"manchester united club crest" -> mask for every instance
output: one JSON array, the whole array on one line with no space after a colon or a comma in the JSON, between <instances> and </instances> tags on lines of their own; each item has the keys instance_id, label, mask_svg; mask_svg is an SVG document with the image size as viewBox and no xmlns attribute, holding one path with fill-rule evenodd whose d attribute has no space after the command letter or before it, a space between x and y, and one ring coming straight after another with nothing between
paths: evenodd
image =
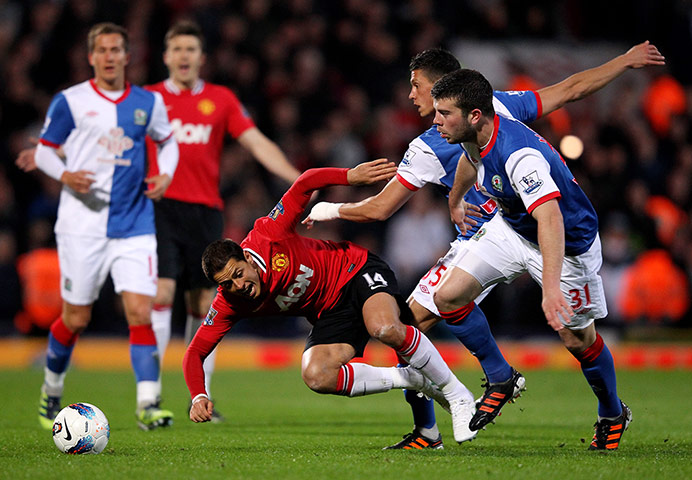
<instances>
[{"instance_id":1,"label":"manchester united club crest","mask_svg":"<svg viewBox=\"0 0 692 480\"><path fill-rule=\"evenodd\" d=\"M281 272L286 269L289 265L289 259L287 255L282 253L276 253L272 258L271 264L272 270L277 272Z\"/></svg>"},{"instance_id":2,"label":"manchester united club crest","mask_svg":"<svg viewBox=\"0 0 692 480\"><path fill-rule=\"evenodd\" d=\"M208 99L203 99L198 103L197 108L202 114L206 115L210 115L214 112L216 108L215 104L212 100Z\"/></svg>"}]
</instances>

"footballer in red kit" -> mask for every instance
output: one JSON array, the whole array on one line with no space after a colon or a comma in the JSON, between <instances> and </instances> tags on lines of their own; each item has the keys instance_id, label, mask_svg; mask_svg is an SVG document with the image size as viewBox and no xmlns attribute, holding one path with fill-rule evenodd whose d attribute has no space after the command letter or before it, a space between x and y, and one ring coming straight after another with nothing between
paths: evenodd
<instances>
[{"instance_id":1,"label":"footballer in red kit","mask_svg":"<svg viewBox=\"0 0 692 480\"><path fill-rule=\"evenodd\" d=\"M163 97L174 134L179 146L180 156L187 160L180 162L178 170L164 198L204 205L221 210L223 205L219 192L219 167L221 152L226 132L236 139L249 128L255 127L253 120L232 91L223 86L207 83L199 79L191 90L181 90L172 80L168 79L145 88L151 91L159 92ZM150 175L155 174L157 167L156 162L150 162ZM155 158L155 150L149 149L150 158Z\"/></svg>"},{"instance_id":2,"label":"footballer in red kit","mask_svg":"<svg viewBox=\"0 0 692 480\"><path fill-rule=\"evenodd\" d=\"M201 270L200 259L205 247L211 242L222 237L223 227L223 202L219 191L221 154L226 133L233 138L269 171L288 182L294 181L300 173L290 163L280 149L258 129L246 110L233 92L226 87L205 82L200 77L200 71L205 59L203 51L203 36L198 25L188 22L178 22L169 29L165 38L164 62L169 72L169 79L146 88L162 95L180 150L179 168L169 189L163 199L155 205L159 263L159 281L152 316L152 322L160 358L163 359L171 333L172 307L177 286L181 285L185 291L187 314L185 337L188 342L205 317L214 295L214 289ZM214 366L214 353L204 362L208 389ZM214 421L222 421L223 417L215 410ZM150 175L155 173L155 162L150 162ZM148 152L152 157L155 153L151 145Z\"/></svg>"},{"instance_id":3,"label":"footballer in red kit","mask_svg":"<svg viewBox=\"0 0 692 480\"><path fill-rule=\"evenodd\" d=\"M474 438L477 432L470 431L468 424L475 411L474 396L453 374L431 342L416 328L406 324L412 316L399 292L396 277L387 264L365 249L352 243L310 239L297 234L296 227L313 191L329 185L361 185L391 178L396 170L395 165L382 158L350 169L334 168L311 169L302 174L268 215L257 220L252 230L239 245L229 239L213 241L202 255L203 270L208 278L218 284L217 293L207 316L187 349L183 362L184 375L192 400L190 419L196 423L212 420L213 404L205 389L203 361L239 319L278 315L305 316L313 327L306 342L301 371L303 380L312 391L353 397L384 392L394 388L421 388L451 413L455 439L460 443ZM409 366L385 368L350 362L354 357L361 356L370 337L392 347Z\"/></svg>"}]
</instances>

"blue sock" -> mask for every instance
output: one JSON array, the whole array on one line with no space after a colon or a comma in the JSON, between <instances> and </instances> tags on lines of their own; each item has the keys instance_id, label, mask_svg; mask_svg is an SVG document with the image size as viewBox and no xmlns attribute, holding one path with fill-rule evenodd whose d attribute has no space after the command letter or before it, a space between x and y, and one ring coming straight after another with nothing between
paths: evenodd
<instances>
[{"instance_id":1,"label":"blue sock","mask_svg":"<svg viewBox=\"0 0 692 480\"><path fill-rule=\"evenodd\" d=\"M68 366L74 346L74 344L68 346L64 345L55 338L51 331L48 336L48 346L46 356L46 364L49 370L55 373L61 374L61 373L65 372Z\"/></svg>"},{"instance_id":2,"label":"blue sock","mask_svg":"<svg viewBox=\"0 0 692 480\"><path fill-rule=\"evenodd\" d=\"M476 305L462 320L454 319L459 323L452 324L448 323L448 327L454 335L478 360L485 373L487 380L491 383L501 383L510 379L512 375L512 369L503 356L491 332L486 318L481 308Z\"/></svg>"},{"instance_id":3,"label":"blue sock","mask_svg":"<svg viewBox=\"0 0 692 480\"><path fill-rule=\"evenodd\" d=\"M157 381L159 377L159 368L158 353L156 345L144 345L130 344L130 354L131 362L137 382L144 381Z\"/></svg>"},{"instance_id":4,"label":"blue sock","mask_svg":"<svg viewBox=\"0 0 692 480\"><path fill-rule=\"evenodd\" d=\"M430 399L423 395L418 395L418 391L405 389L403 390L406 401L410 404L414 421L414 425L418 428L431 428L436 425L436 420L433 400ZM407 363L401 361L396 367L403 367L407 366Z\"/></svg>"},{"instance_id":5,"label":"blue sock","mask_svg":"<svg viewBox=\"0 0 692 480\"><path fill-rule=\"evenodd\" d=\"M423 395L419 395L417 391L409 390L404 389L405 400L410 404L413 416L414 423L417 428L431 428L436 425L436 420L433 401Z\"/></svg>"},{"instance_id":6,"label":"blue sock","mask_svg":"<svg viewBox=\"0 0 692 480\"><path fill-rule=\"evenodd\" d=\"M613 358L611 353L598 333L597 338L593 345L586 349L578 358L581 364L581 368L584 375L599 401L598 414L600 417L611 418L619 416L622 412L621 403L617 393L616 375Z\"/></svg>"}]
</instances>

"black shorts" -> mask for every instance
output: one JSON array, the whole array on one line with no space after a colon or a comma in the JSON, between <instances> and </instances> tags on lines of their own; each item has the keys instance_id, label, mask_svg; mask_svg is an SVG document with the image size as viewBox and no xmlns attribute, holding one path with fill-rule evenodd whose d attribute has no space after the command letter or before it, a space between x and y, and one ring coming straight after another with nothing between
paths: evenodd
<instances>
[{"instance_id":1,"label":"black shorts","mask_svg":"<svg viewBox=\"0 0 692 480\"><path fill-rule=\"evenodd\" d=\"M162 199L155 203L155 213L159 277L179 280L186 290L200 288L210 288L215 285L208 281L204 275L201 266L201 258L206 247L215 240L222 238L223 232L223 219L221 211L207 206L167 199Z\"/></svg>"},{"instance_id":2,"label":"black shorts","mask_svg":"<svg viewBox=\"0 0 692 480\"><path fill-rule=\"evenodd\" d=\"M370 337L363 320L362 310L365 302L376 293L385 292L395 297L401 311L401 319L403 323L411 324L412 315L404 299L400 294L396 278L390 267L376 255L369 253L365 264L345 286L342 296L333 308L325 312L316 320L306 342L305 350L315 345L342 343L350 344L356 351L356 356L362 356L367 343Z\"/></svg>"}]
</instances>

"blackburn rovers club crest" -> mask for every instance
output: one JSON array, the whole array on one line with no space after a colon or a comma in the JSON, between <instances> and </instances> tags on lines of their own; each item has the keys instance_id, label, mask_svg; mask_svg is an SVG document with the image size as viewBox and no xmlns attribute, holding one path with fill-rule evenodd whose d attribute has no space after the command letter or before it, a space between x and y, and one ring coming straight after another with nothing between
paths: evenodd
<instances>
[{"instance_id":1,"label":"blackburn rovers club crest","mask_svg":"<svg viewBox=\"0 0 692 480\"><path fill-rule=\"evenodd\" d=\"M212 307L211 306L207 315L203 321L203 325L211 326L214 324L214 320L215 316L219 313Z\"/></svg>"},{"instance_id":2,"label":"blackburn rovers club crest","mask_svg":"<svg viewBox=\"0 0 692 480\"><path fill-rule=\"evenodd\" d=\"M286 269L289 265L289 259L287 255L282 253L276 253L272 258L271 264L272 270L277 272L281 272Z\"/></svg>"},{"instance_id":3,"label":"blackburn rovers club crest","mask_svg":"<svg viewBox=\"0 0 692 480\"><path fill-rule=\"evenodd\" d=\"M147 115L146 111L141 109L135 109L134 112L134 123L137 125L146 125L148 116Z\"/></svg>"},{"instance_id":4,"label":"blackburn rovers club crest","mask_svg":"<svg viewBox=\"0 0 692 480\"><path fill-rule=\"evenodd\" d=\"M473 240L477 241L485 235L486 231L485 227L481 227L471 238Z\"/></svg>"},{"instance_id":5,"label":"blackburn rovers club crest","mask_svg":"<svg viewBox=\"0 0 692 480\"><path fill-rule=\"evenodd\" d=\"M529 194L536 192L544 183L538 176L537 170L530 173L522 177L520 183L524 189L524 193Z\"/></svg>"},{"instance_id":6,"label":"blackburn rovers club crest","mask_svg":"<svg viewBox=\"0 0 692 480\"><path fill-rule=\"evenodd\" d=\"M503 183L501 177L498 175L494 175L491 180L492 186L493 189L501 192L503 188Z\"/></svg>"},{"instance_id":7,"label":"blackburn rovers club crest","mask_svg":"<svg viewBox=\"0 0 692 480\"><path fill-rule=\"evenodd\" d=\"M283 215L284 211L283 203L280 200L279 202L272 210L268 215L272 220L276 220L279 215Z\"/></svg>"},{"instance_id":8,"label":"blackburn rovers club crest","mask_svg":"<svg viewBox=\"0 0 692 480\"><path fill-rule=\"evenodd\" d=\"M202 114L206 115L210 115L215 111L216 107L214 102L208 99L203 99L198 103L197 108Z\"/></svg>"}]
</instances>

